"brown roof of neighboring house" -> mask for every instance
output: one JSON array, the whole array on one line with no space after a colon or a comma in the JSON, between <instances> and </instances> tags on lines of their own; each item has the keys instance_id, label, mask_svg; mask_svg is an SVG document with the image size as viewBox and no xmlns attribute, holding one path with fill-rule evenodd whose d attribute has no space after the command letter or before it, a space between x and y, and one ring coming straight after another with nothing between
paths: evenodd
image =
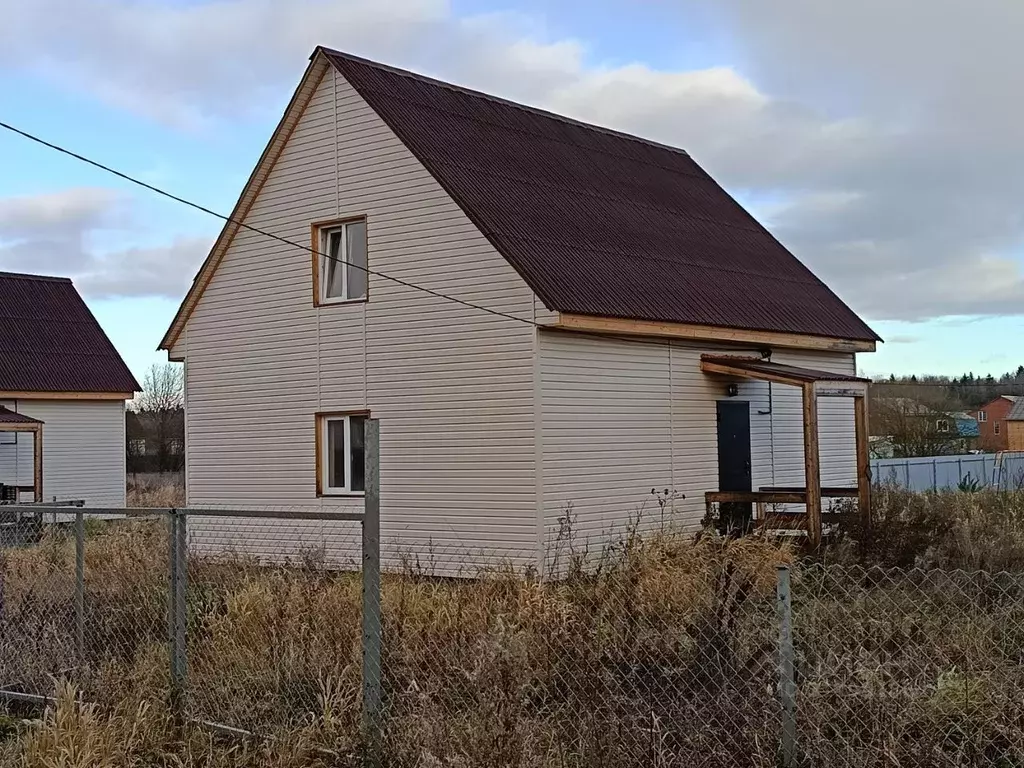
<instances>
[{"instance_id":1,"label":"brown roof of neighboring house","mask_svg":"<svg viewBox=\"0 0 1024 768\"><path fill-rule=\"evenodd\" d=\"M319 49L381 117L550 309L568 313L816 335L858 340L878 340L876 334L682 150L590 125L327 49Z\"/></svg>"},{"instance_id":2,"label":"brown roof of neighboring house","mask_svg":"<svg viewBox=\"0 0 1024 768\"><path fill-rule=\"evenodd\" d=\"M142 389L69 279L0 272L0 392L65 392L82 393L101 392L130 393Z\"/></svg>"},{"instance_id":3,"label":"brown roof of neighboring house","mask_svg":"<svg viewBox=\"0 0 1024 768\"><path fill-rule=\"evenodd\" d=\"M11 410L3 406L0 406L0 424L44 424L42 421Z\"/></svg>"}]
</instances>

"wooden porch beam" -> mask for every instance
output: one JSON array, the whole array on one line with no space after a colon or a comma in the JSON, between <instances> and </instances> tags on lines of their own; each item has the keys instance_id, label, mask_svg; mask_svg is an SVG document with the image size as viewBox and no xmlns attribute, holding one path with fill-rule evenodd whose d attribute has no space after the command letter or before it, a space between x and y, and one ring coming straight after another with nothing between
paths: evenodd
<instances>
[{"instance_id":1,"label":"wooden porch beam","mask_svg":"<svg viewBox=\"0 0 1024 768\"><path fill-rule=\"evenodd\" d=\"M821 487L821 494L822 498L857 498L859 495L859 487L850 488L840 487ZM802 487L792 486L775 486L765 487L763 486L758 489L760 492L771 493L782 492L780 493L795 492L804 493L806 489Z\"/></svg>"},{"instance_id":2,"label":"wooden porch beam","mask_svg":"<svg viewBox=\"0 0 1024 768\"><path fill-rule=\"evenodd\" d=\"M868 397L857 397L854 401L857 461L858 495L858 503L862 526L866 532L871 527L871 482L869 444L869 422Z\"/></svg>"},{"instance_id":3,"label":"wooden porch beam","mask_svg":"<svg viewBox=\"0 0 1024 768\"><path fill-rule=\"evenodd\" d=\"M34 500L37 504L43 501L43 434L41 425L37 425L34 432L33 449L34 447L34 469L33 473L34 495Z\"/></svg>"},{"instance_id":4,"label":"wooden porch beam","mask_svg":"<svg viewBox=\"0 0 1024 768\"><path fill-rule=\"evenodd\" d=\"M820 545L822 537L822 507L818 429L817 397L814 384L810 383L803 385L803 418L807 527L808 539L812 548L816 548Z\"/></svg>"},{"instance_id":5,"label":"wooden porch beam","mask_svg":"<svg viewBox=\"0 0 1024 768\"><path fill-rule=\"evenodd\" d=\"M746 379L766 381L793 386L801 386L805 383L802 379L787 377L782 374L758 372L713 361L702 360L700 364L701 372L729 376Z\"/></svg>"},{"instance_id":6,"label":"wooden porch beam","mask_svg":"<svg viewBox=\"0 0 1024 768\"><path fill-rule=\"evenodd\" d=\"M786 504L803 504L805 500L805 493L801 491L777 492L730 492L714 491L705 493L705 498L712 503L749 503Z\"/></svg>"}]
</instances>

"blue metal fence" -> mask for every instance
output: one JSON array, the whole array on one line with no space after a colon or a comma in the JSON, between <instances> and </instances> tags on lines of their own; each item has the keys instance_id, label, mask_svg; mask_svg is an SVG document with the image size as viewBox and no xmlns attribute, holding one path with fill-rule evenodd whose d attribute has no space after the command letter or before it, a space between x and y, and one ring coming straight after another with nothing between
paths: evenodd
<instances>
[{"instance_id":1,"label":"blue metal fence","mask_svg":"<svg viewBox=\"0 0 1024 768\"><path fill-rule=\"evenodd\" d=\"M914 491L957 489L962 484L1003 490L1016 489L1024 490L1024 452L1004 452L996 454L973 454L902 459L876 459L871 462L872 478L875 483L896 485Z\"/></svg>"}]
</instances>

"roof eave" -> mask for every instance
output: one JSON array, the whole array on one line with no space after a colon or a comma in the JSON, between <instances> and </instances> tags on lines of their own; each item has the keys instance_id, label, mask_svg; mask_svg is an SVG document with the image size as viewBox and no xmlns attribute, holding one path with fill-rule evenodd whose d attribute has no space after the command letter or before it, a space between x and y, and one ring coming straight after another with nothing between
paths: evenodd
<instances>
[{"instance_id":1,"label":"roof eave","mask_svg":"<svg viewBox=\"0 0 1024 768\"><path fill-rule=\"evenodd\" d=\"M876 340L864 338L856 339L830 337L757 329L743 329L681 323L605 317L560 312L556 322L547 326L552 328L605 335L631 335L746 344L753 345L849 353L872 352L876 351Z\"/></svg>"}]
</instances>

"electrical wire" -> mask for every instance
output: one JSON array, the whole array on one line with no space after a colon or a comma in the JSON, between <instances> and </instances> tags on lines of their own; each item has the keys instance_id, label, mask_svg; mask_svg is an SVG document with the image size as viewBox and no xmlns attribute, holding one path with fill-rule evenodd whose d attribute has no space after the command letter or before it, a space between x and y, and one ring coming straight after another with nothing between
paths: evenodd
<instances>
[{"instance_id":1,"label":"electrical wire","mask_svg":"<svg viewBox=\"0 0 1024 768\"><path fill-rule=\"evenodd\" d=\"M426 294L495 316L541 328L540 323L451 296L328 254L311 247L256 227L150 184L123 172L0 120L0 127L31 141L84 163L159 195L239 227L325 259L364 271L368 274ZM1024 383L1016 384L1006 384L979 382L961 383L954 380L948 383L876 380L872 384L886 386L942 387L1024 387Z\"/></svg>"},{"instance_id":2,"label":"electrical wire","mask_svg":"<svg viewBox=\"0 0 1024 768\"><path fill-rule=\"evenodd\" d=\"M0 127L31 141L70 157L164 197L245 229L328 260L361 270L368 274L426 294L499 317L538 327L541 325L534 321L441 293L436 291L361 265L355 264L334 256L322 252L308 245L301 244L220 213L195 202L179 196L61 146L0 120Z\"/></svg>"}]
</instances>

